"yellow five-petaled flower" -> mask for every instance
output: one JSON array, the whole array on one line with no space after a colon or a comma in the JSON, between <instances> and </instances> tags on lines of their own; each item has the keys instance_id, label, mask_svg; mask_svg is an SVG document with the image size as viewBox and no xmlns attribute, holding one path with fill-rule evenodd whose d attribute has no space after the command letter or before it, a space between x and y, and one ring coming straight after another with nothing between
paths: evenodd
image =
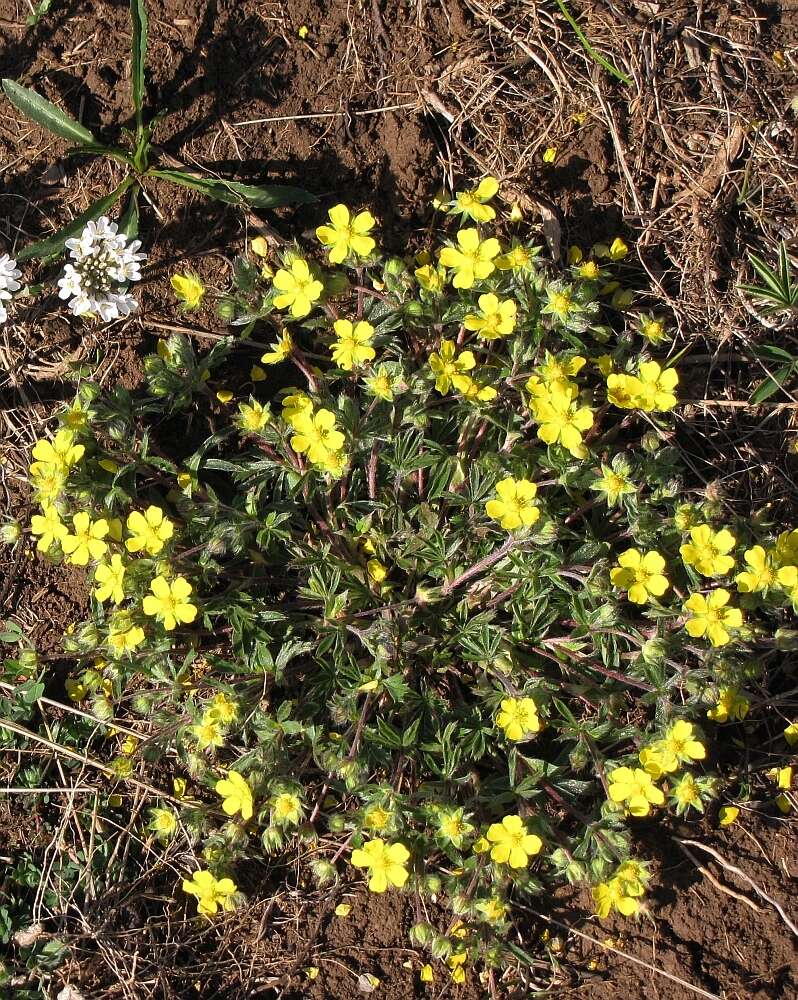
<instances>
[{"instance_id":1,"label":"yellow five-petaled flower","mask_svg":"<svg viewBox=\"0 0 798 1000\"><path fill-rule=\"evenodd\" d=\"M486 514L500 523L505 530L512 530L522 527L528 527L536 523L540 516L540 510L536 502L537 490L536 484L526 479L517 480L512 477L507 477L496 484L496 498L486 501Z\"/></svg>"},{"instance_id":2,"label":"yellow five-petaled flower","mask_svg":"<svg viewBox=\"0 0 798 1000\"><path fill-rule=\"evenodd\" d=\"M346 205L338 204L329 210L330 225L319 226L316 230L317 239L329 249L328 255L330 263L341 264L350 253L358 257L367 257L375 247L375 241L369 234L375 224L375 219L369 211L364 211L352 217Z\"/></svg>"},{"instance_id":3,"label":"yellow five-petaled flower","mask_svg":"<svg viewBox=\"0 0 798 1000\"><path fill-rule=\"evenodd\" d=\"M369 888L371 892L380 893L386 891L389 885L400 887L404 885L409 876L406 864L410 857L409 850L401 843L386 844L382 839L378 838L364 843L363 848L353 850L350 860L353 866L368 869L370 873Z\"/></svg>"},{"instance_id":4,"label":"yellow five-petaled flower","mask_svg":"<svg viewBox=\"0 0 798 1000\"><path fill-rule=\"evenodd\" d=\"M504 817L500 823L491 824L486 835L488 841L493 845L490 852L491 859L500 864L507 864L512 868L523 868L527 866L530 858L536 855L541 851L543 844L541 838L534 834L530 834L520 815L509 815Z\"/></svg>"},{"instance_id":5,"label":"yellow five-petaled flower","mask_svg":"<svg viewBox=\"0 0 798 1000\"><path fill-rule=\"evenodd\" d=\"M645 604L652 596L661 597L670 585L663 572L665 568L665 560L656 550L643 553L635 548L629 548L618 557L618 566L610 570L610 577L613 585L627 591L628 597L632 603Z\"/></svg>"},{"instance_id":6,"label":"yellow five-petaled flower","mask_svg":"<svg viewBox=\"0 0 798 1000\"><path fill-rule=\"evenodd\" d=\"M150 584L151 593L143 598L143 610L145 614L159 619L167 631L173 630L178 622L187 624L195 620L197 613L197 607L188 601L193 589L190 583L180 575L170 582L164 576L158 575Z\"/></svg>"}]
</instances>

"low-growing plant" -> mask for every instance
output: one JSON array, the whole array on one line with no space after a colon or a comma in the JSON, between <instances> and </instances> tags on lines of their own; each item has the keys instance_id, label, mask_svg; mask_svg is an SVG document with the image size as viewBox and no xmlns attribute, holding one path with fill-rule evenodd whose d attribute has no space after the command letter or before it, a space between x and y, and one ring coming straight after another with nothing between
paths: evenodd
<instances>
[{"instance_id":1,"label":"low-growing plant","mask_svg":"<svg viewBox=\"0 0 798 1000\"><path fill-rule=\"evenodd\" d=\"M119 223L120 232L132 238L138 234L139 194L149 180L159 180L189 188L221 202L264 209L295 203L315 201L315 196L299 188L282 185L254 186L235 181L214 178L165 163L159 150L153 144L154 132L168 112L165 108L147 118L145 73L147 56L148 22L146 0L130 0L131 30L131 94L134 129L121 128L120 144L105 144L80 122L35 91L7 78L2 80L2 87L10 102L27 117L53 134L74 144L68 155L98 156L107 157L125 166L125 176L113 191L97 200L71 222L53 235L22 249L17 255L18 262L56 256L62 252L66 240L82 230L88 222L106 214L128 193L127 206ZM49 4L41 4L34 15L37 19L49 9Z\"/></svg>"},{"instance_id":2,"label":"low-growing plant","mask_svg":"<svg viewBox=\"0 0 798 1000\"><path fill-rule=\"evenodd\" d=\"M241 904L236 873L249 857L287 853L297 843L320 885L365 874L371 891L434 895L451 907L453 921L444 935L420 920L412 935L461 982L471 960L497 963L520 950L505 940L512 904L570 882L591 885L598 915L642 913L649 865L632 850L632 831L641 816L702 811L722 787L711 767L716 728L747 717L753 680L780 670L779 630L798 599L798 533L732 517L716 492L685 503L686 478L669 421L680 390L666 320L635 306L634 270L624 241L571 251L565 269L547 260L519 226L508 239L494 207L498 185L489 179L449 200L430 226L431 244L413 258L386 257L377 245L374 217L337 204L317 232L319 247L271 249L260 240L235 264L236 286L218 303L225 318L247 328L200 355L186 336L174 334L146 359L147 389L137 394L84 383L54 436L35 445L29 479L41 509L30 522L42 558L84 568L92 589L91 613L64 636L64 650L76 663L67 692L92 718L142 732L111 764L119 779L171 767L175 784L150 813L149 834L160 844L186 837L202 861L174 888L195 900L202 920ZM205 292L197 278L179 274L173 287L188 306Z\"/></svg>"}]
</instances>

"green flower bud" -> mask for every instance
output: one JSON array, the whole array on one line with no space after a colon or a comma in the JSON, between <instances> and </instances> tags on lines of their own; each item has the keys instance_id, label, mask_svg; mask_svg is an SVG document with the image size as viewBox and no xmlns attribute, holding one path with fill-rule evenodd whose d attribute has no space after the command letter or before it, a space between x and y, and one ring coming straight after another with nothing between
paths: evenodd
<instances>
[{"instance_id":1,"label":"green flower bud","mask_svg":"<svg viewBox=\"0 0 798 1000\"><path fill-rule=\"evenodd\" d=\"M411 300L403 304L403 310L407 316L418 317L422 315L424 310L422 304L414 300Z\"/></svg>"},{"instance_id":2,"label":"green flower bud","mask_svg":"<svg viewBox=\"0 0 798 1000\"><path fill-rule=\"evenodd\" d=\"M665 640L661 638L653 638L646 641L641 648L641 654L644 662L650 665L654 665L662 663L667 653L667 644Z\"/></svg>"},{"instance_id":3,"label":"green flower bud","mask_svg":"<svg viewBox=\"0 0 798 1000\"><path fill-rule=\"evenodd\" d=\"M435 930L432 925L426 922L420 922L412 926L409 933L410 939L412 943L418 946L425 946L432 940L435 935Z\"/></svg>"},{"instance_id":4,"label":"green flower bud","mask_svg":"<svg viewBox=\"0 0 798 1000\"><path fill-rule=\"evenodd\" d=\"M9 520L0 527L0 542L6 545L12 546L16 544L22 536L22 527L18 521L14 520Z\"/></svg>"},{"instance_id":5,"label":"green flower bud","mask_svg":"<svg viewBox=\"0 0 798 1000\"><path fill-rule=\"evenodd\" d=\"M106 721L114 716L113 707L110 701L102 695L93 699L91 703L91 711L96 717Z\"/></svg>"},{"instance_id":6,"label":"green flower bud","mask_svg":"<svg viewBox=\"0 0 798 1000\"><path fill-rule=\"evenodd\" d=\"M321 887L334 883L338 876L335 867L329 862L325 860L319 860L311 864L311 870L318 886Z\"/></svg>"},{"instance_id":7,"label":"green flower bud","mask_svg":"<svg viewBox=\"0 0 798 1000\"><path fill-rule=\"evenodd\" d=\"M32 649L21 650L18 659L19 665L29 672L36 670L39 664L39 659L36 650Z\"/></svg>"},{"instance_id":8,"label":"green flower bud","mask_svg":"<svg viewBox=\"0 0 798 1000\"><path fill-rule=\"evenodd\" d=\"M429 943L430 950L433 957L439 959L445 959L452 953L452 944L449 938L442 935L436 934L431 939Z\"/></svg>"},{"instance_id":9,"label":"green flower bud","mask_svg":"<svg viewBox=\"0 0 798 1000\"><path fill-rule=\"evenodd\" d=\"M237 310L236 303L234 299L221 299L217 305L217 315L222 319L228 322L235 319Z\"/></svg>"},{"instance_id":10,"label":"green flower bud","mask_svg":"<svg viewBox=\"0 0 798 1000\"><path fill-rule=\"evenodd\" d=\"M328 828L331 833L341 833L345 828L345 819L343 815L336 813L329 817L328 824Z\"/></svg>"},{"instance_id":11,"label":"green flower bud","mask_svg":"<svg viewBox=\"0 0 798 1000\"><path fill-rule=\"evenodd\" d=\"M284 838L280 829L274 826L269 826L262 832L261 840L264 850L270 854L278 852L283 847Z\"/></svg>"}]
</instances>

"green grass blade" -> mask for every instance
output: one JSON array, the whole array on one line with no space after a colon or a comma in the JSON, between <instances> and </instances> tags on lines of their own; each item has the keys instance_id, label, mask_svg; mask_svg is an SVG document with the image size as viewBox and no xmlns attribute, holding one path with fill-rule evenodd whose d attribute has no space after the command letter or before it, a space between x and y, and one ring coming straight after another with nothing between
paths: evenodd
<instances>
[{"instance_id":1,"label":"green grass blade","mask_svg":"<svg viewBox=\"0 0 798 1000\"><path fill-rule=\"evenodd\" d=\"M585 50L592 59L618 80L628 86L632 84L630 78L616 67L593 48L589 40L573 16L563 0L555 0L563 15L571 26Z\"/></svg>"},{"instance_id":2,"label":"green grass blade","mask_svg":"<svg viewBox=\"0 0 798 1000\"><path fill-rule=\"evenodd\" d=\"M86 211L82 213L55 234L25 248L15 256L19 262L35 259L49 258L63 252L65 241L83 229L87 222L97 218L105 213L114 205L133 182L133 178L126 178L114 191L92 203Z\"/></svg>"},{"instance_id":3,"label":"green grass blade","mask_svg":"<svg viewBox=\"0 0 798 1000\"><path fill-rule=\"evenodd\" d=\"M146 5L146 0L130 0L130 6L132 29L132 52L131 75L132 96L134 105L137 130L143 129L143 112L145 88L145 81L144 77L146 64L147 48L148 20Z\"/></svg>"},{"instance_id":4,"label":"green grass blade","mask_svg":"<svg viewBox=\"0 0 798 1000\"><path fill-rule=\"evenodd\" d=\"M119 232L124 234L131 240L137 238L139 230L140 213L138 196L140 188L137 184L131 190L126 207L119 221Z\"/></svg>"},{"instance_id":5,"label":"green grass blade","mask_svg":"<svg viewBox=\"0 0 798 1000\"><path fill-rule=\"evenodd\" d=\"M6 95L13 105L30 119L43 127L53 134L67 140L80 145L100 145L94 135L86 128L61 109L33 90L22 86L8 78L2 80L2 86Z\"/></svg>"},{"instance_id":6,"label":"green grass blade","mask_svg":"<svg viewBox=\"0 0 798 1000\"><path fill-rule=\"evenodd\" d=\"M152 169L148 174L200 192L207 196L228 204L243 205L261 209L278 207L290 204L311 203L317 200L315 196L303 189L284 185L254 186L232 181L217 180L203 177L180 170L166 169Z\"/></svg>"}]
</instances>

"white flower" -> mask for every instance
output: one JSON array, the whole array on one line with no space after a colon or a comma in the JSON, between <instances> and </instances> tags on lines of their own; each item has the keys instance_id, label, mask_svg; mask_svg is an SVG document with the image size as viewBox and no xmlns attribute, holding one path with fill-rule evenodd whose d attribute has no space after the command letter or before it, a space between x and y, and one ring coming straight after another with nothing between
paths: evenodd
<instances>
[{"instance_id":1,"label":"white flower","mask_svg":"<svg viewBox=\"0 0 798 1000\"><path fill-rule=\"evenodd\" d=\"M67 300L70 311L76 316L97 315L105 322L129 315L137 306L136 299L124 289L129 283L141 279L140 265L147 255L138 251L142 245L137 239L128 243L126 235L118 233L118 225L104 216L97 220L87 223L79 237L67 240L65 244L72 262L66 264L58 285L60 298Z\"/></svg>"},{"instance_id":2,"label":"white flower","mask_svg":"<svg viewBox=\"0 0 798 1000\"><path fill-rule=\"evenodd\" d=\"M21 285L17 279L21 277L21 271L17 269L16 261L7 254L3 254L0 258L0 324L4 323L7 319L8 314L4 302L12 300L14 292L20 289Z\"/></svg>"}]
</instances>

